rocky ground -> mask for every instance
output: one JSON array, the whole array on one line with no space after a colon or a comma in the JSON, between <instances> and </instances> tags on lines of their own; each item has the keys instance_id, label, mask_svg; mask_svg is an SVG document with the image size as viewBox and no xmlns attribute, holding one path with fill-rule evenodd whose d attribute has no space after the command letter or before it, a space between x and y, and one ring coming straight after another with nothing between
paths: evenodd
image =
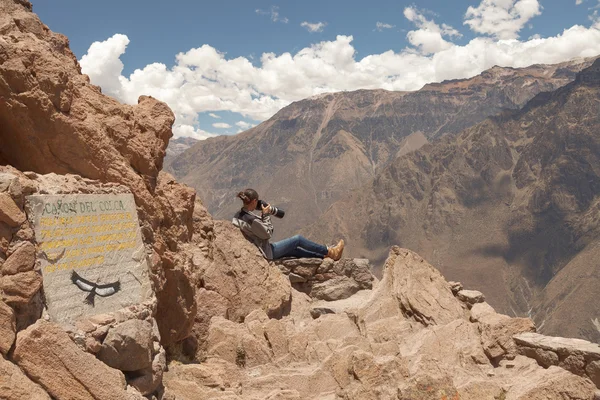
<instances>
[{"instance_id":1,"label":"rocky ground","mask_svg":"<svg viewBox=\"0 0 600 400\"><path fill-rule=\"evenodd\" d=\"M537 335L532 320L502 316L485 303L483 294L447 282L436 269L411 250L392 247L380 281L373 277L367 259L344 259L337 262L298 259L269 264L230 222L213 220L191 190L160 170L174 117L166 105L150 97L141 97L137 106L125 106L104 95L82 75L65 37L51 32L32 12L28 0L0 0L0 399L17 400L46 399L68 400L255 399L585 399L598 398L600 347L592 343ZM41 252L26 205L28 195L68 195L73 194L133 194L153 291L144 302L80 318L70 323L57 323L48 312L40 262Z\"/></svg>"}]
</instances>

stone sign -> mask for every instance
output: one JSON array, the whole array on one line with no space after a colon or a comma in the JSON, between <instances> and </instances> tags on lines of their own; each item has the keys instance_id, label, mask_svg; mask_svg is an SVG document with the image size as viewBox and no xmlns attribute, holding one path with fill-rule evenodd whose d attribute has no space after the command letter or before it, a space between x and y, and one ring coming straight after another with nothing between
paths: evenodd
<instances>
[{"instance_id":1,"label":"stone sign","mask_svg":"<svg viewBox=\"0 0 600 400\"><path fill-rule=\"evenodd\" d=\"M134 198L132 194L74 194L70 195L36 195L27 197L27 208L28 216L34 227L38 251L37 258L41 264L45 297L50 317L57 322L72 322L80 317L114 311L147 300L151 292L145 248L142 241Z\"/></svg>"}]
</instances>

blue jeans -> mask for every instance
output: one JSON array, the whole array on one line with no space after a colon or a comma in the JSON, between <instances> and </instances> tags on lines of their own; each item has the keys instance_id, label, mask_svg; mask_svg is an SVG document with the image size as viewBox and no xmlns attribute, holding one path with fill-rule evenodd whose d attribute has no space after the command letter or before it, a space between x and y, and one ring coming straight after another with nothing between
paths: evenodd
<instances>
[{"instance_id":1,"label":"blue jeans","mask_svg":"<svg viewBox=\"0 0 600 400\"><path fill-rule=\"evenodd\" d=\"M324 258L328 252L327 247L313 242L300 235L297 235L271 244L273 255L273 259L277 259L286 257L305 258Z\"/></svg>"}]
</instances>

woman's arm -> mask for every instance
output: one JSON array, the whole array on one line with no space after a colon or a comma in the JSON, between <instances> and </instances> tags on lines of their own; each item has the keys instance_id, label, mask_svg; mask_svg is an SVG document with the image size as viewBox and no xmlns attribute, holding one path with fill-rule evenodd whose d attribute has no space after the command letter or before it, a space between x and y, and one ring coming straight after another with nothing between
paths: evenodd
<instances>
[{"instance_id":1,"label":"woman's arm","mask_svg":"<svg viewBox=\"0 0 600 400\"><path fill-rule=\"evenodd\" d=\"M262 240L271 239L273 232L273 227L270 216L271 215L265 214L260 219L257 215L250 213L243 213L242 215L234 217L233 224L238 227L247 235L256 237Z\"/></svg>"}]
</instances>

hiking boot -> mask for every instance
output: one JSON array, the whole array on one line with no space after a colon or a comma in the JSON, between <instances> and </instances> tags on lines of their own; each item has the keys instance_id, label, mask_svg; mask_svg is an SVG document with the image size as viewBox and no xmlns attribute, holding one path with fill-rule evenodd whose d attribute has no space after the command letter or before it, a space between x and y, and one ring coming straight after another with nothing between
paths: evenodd
<instances>
[{"instance_id":1,"label":"hiking boot","mask_svg":"<svg viewBox=\"0 0 600 400\"><path fill-rule=\"evenodd\" d=\"M334 246L328 247L328 252L327 256L335 261L337 261L341 258L344 248L344 241L342 238L338 243L338 244Z\"/></svg>"}]
</instances>

